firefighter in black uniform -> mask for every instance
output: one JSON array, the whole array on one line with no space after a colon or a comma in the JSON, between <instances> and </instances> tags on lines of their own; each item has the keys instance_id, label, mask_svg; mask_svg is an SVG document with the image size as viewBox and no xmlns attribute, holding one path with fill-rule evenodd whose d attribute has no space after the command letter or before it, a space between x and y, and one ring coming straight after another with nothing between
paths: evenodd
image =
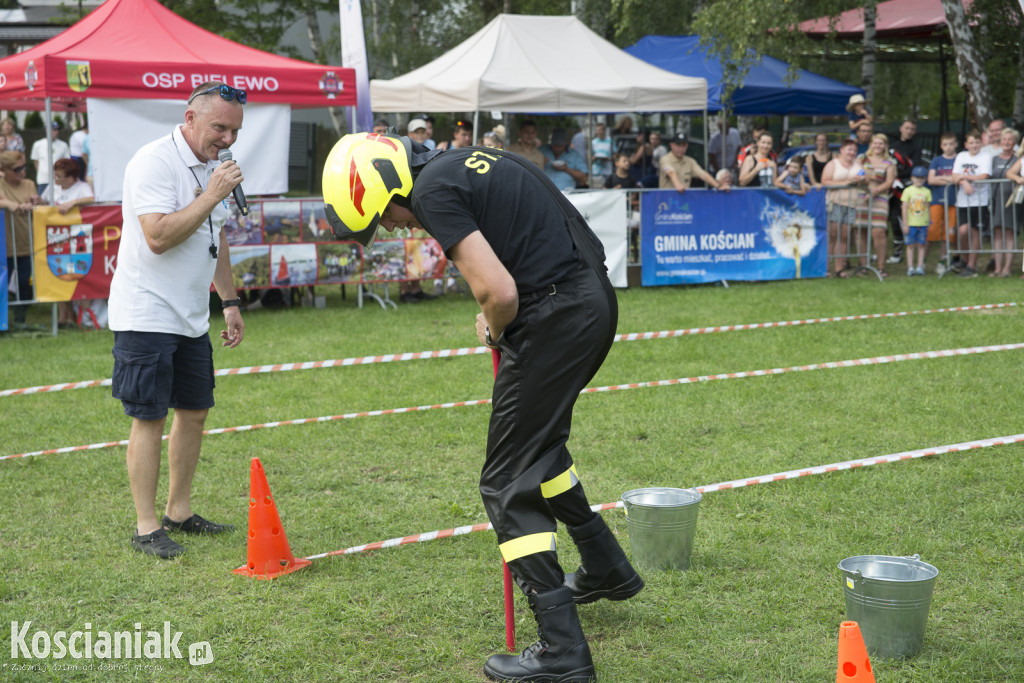
<instances>
[{"instance_id":1,"label":"firefighter in black uniform","mask_svg":"<svg viewBox=\"0 0 1024 683\"><path fill-rule=\"evenodd\" d=\"M573 206L533 164L516 155L491 148L464 148L434 152L404 137L356 133L340 139L327 160L323 180L325 210L336 236L371 246L378 228L421 227L434 237L465 278L481 308L475 325L480 342L503 353L493 388L492 412L480 488L487 513L497 533L500 551L533 610L541 639L518 655L493 655L483 669L492 680L581 682L597 680L575 606L600 599L623 600L637 594L644 586L601 516L591 510L566 445L576 398L600 367L612 343L617 323L617 300L606 275L602 245ZM574 574L564 575L556 554L556 520L564 522L581 553L582 565Z\"/></svg>"}]
</instances>

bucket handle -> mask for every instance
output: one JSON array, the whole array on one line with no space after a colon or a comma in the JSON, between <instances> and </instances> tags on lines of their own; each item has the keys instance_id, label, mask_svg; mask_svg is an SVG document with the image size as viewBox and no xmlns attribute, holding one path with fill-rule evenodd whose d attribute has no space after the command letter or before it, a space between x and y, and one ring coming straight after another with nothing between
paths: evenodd
<instances>
[{"instance_id":1,"label":"bucket handle","mask_svg":"<svg viewBox=\"0 0 1024 683\"><path fill-rule=\"evenodd\" d=\"M904 559L910 559L916 561L920 561L920 555L916 553L910 556L903 556Z\"/></svg>"}]
</instances>

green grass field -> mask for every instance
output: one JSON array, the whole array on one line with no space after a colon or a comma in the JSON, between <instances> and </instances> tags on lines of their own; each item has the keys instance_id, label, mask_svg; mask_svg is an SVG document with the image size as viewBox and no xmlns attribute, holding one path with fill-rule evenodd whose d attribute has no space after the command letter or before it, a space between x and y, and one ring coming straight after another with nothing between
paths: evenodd
<instances>
[{"instance_id":1,"label":"green grass field","mask_svg":"<svg viewBox=\"0 0 1024 683\"><path fill-rule=\"evenodd\" d=\"M137 554L128 545L135 520L121 447L0 461L0 680L416 681L483 682L482 662L505 647L500 558L491 532L317 560L309 568L270 582L232 575L246 560L245 531L219 538L183 539L189 554L172 563ZM846 608L837 563L850 555L919 555L939 570L922 652L914 659L873 661L877 681L1015 681L1024 669L1024 627L1021 622L1023 446L1013 444L705 494L689 572L643 571L648 587L633 600L580 607L601 682L621 683L681 681L835 681L837 636ZM592 503L615 502L626 489L649 486L686 487L1022 432L1021 350L999 352L583 395L579 400L570 448ZM207 436L194 488L196 512L246 527L250 458L261 458L295 556L306 556L412 534L487 521L476 488L489 412L486 404ZM1020 307L694 335L615 344L593 387L1024 341ZM861 279L619 291L621 333L941 308L1020 300L1021 280L905 278L896 273L885 283ZM210 428L489 398L490 356L477 356L219 378ZM215 343L215 365L222 368L473 346L474 301L458 294L386 312L374 304L360 310L331 287L326 308L250 312L244 344L229 352ZM130 422L106 387L0 398L0 455L126 439ZM0 389L110 377L112 334L63 332L58 336L0 335ZM182 660L12 660L10 621L43 631L162 631L165 620L181 635ZM518 647L534 641L534 626L523 596L517 595ZM189 665L187 644L209 641L215 660L204 666ZM630 553L623 512L602 513ZM560 559L571 570L579 558L563 530ZM37 308L29 321L48 321L49 309ZM166 467L157 499L161 513L166 493ZM127 669L100 671L105 662Z\"/></svg>"}]
</instances>

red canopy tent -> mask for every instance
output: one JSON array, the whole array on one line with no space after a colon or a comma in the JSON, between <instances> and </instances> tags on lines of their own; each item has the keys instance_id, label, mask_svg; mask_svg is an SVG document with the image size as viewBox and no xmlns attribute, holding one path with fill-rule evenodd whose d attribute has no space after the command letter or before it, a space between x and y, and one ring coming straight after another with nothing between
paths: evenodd
<instances>
[{"instance_id":1,"label":"red canopy tent","mask_svg":"<svg viewBox=\"0 0 1024 683\"><path fill-rule=\"evenodd\" d=\"M940 0L888 0L877 5L876 24L876 35L877 39L896 38L905 40L942 38L948 36L944 11ZM864 28L863 9L857 8L841 13L838 17L835 25L836 31L835 37L839 39L859 40L863 35ZM799 29L811 38L832 37L829 26L830 16L801 22ZM966 10L971 6L973 0L962 0Z\"/></svg>"},{"instance_id":2,"label":"red canopy tent","mask_svg":"<svg viewBox=\"0 0 1024 683\"><path fill-rule=\"evenodd\" d=\"M289 104L293 108L355 105L356 97L354 69L313 64L275 55L235 43L192 24L154 0L110 0L55 37L28 50L0 60L0 109L44 109L48 99L51 107L63 109L84 109L85 98L118 98L184 100L195 86L212 79L246 90L252 102Z\"/></svg>"}]
</instances>

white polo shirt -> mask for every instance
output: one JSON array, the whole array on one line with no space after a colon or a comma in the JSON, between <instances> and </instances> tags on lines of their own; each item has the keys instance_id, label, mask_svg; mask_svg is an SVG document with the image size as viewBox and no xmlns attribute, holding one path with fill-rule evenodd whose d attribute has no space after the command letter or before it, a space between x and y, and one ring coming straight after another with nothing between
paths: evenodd
<instances>
[{"instance_id":1,"label":"white polo shirt","mask_svg":"<svg viewBox=\"0 0 1024 683\"><path fill-rule=\"evenodd\" d=\"M109 329L116 331L166 332L195 338L209 331L209 293L217 262L210 254L211 237L209 223L204 220L200 227L182 243L157 256L148 248L138 216L152 213L171 214L184 208L195 200L197 189L208 187L210 175L220 162L213 160L203 163L198 160L183 137L180 126L176 126L171 134L143 146L126 166L123 188L123 224L116 269L111 282L109 305ZM220 202L212 213L213 243L220 247L220 230L228 213L227 202Z\"/></svg>"},{"instance_id":2,"label":"white polo shirt","mask_svg":"<svg viewBox=\"0 0 1024 683\"><path fill-rule=\"evenodd\" d=\"M30 156L31 160L38 162L39 166L36 173L36 184L41 185L50 183L51 179L50 174L53 163L49 158L49 152L50 148L45 137L34 143L31 149ZM58 138L52 141L53 157L54 161L71 157L70 149L66 143Z\"/></svg>"}]
</instances>

